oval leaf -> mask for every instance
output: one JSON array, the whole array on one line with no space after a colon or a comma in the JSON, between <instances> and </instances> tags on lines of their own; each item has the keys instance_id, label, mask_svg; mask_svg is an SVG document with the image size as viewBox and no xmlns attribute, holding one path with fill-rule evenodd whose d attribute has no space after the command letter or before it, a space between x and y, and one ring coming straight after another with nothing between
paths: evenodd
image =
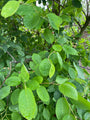
<instances>
[{"instance_id":1,"label":"oval leaf","mask_svg":"<svg viewBox=\"0 0 90 120\"><path fill-rule=\"evenodd\" d=\"M76 120L72 114L68 114L64 116L62 120Z\"/></svg>"},{"instance_id":2,"label":"oval leaf","mask_svg":"<svg viewBox=\"0 0 90 120\"><path fill-rule=\"evenodd\" d=\"M59 86L59 88L60 92L66 96L76 100L78 100L78 93L73 84L72 84L68 82L66 83L64 83Z\"/></svg>"},{"instance_id":3,"label":"oval leaf","mask_svg":"<svg viewBox=\"0 0 90 120\"><path fill-rule=\"evenodd\" d=\"M57 44L58 45L53 45L52 47L55 51L59 51L59 53L62 49L62 46L61 46Z\"/></svg>"},{"instance_id":4,"label":"oval leaf","mask_svg":"<svg viewBox=\"0 0 90 120\"><path fill-rule=\"evenodd\" d=\"M50 100L49 94L48 93L45 87L44 86L40 86L37 90L37 93L39 97L45 104L49 104Z\"/></svg>"},{"instance_id":5,"label":"oval leaf","mask_svg":"<svg viewBox=\"0 0 90 120\"><path fill-rule=\"evenodd\" d=\"M69 114L69 107L68 103L65 98L61 97L63 98L59 98L57 101L56 106L56 115L58 120L62 120L62 118L63 118L65 114Z\"/></svg>"},{"instance_id":6,"label":"oval leaf","mask_svg":"<svg viewBox=\"0 0 90 120\"><path fill-rule=\"evenodd\" d=\"M39 69L43 77L44 76L48 76L49 74L50 69L51 65L50 66L50 62L47 58L43 60L42 60L39 66Z\"/></svg>"},{"instance_id":7,"label":"oval leaf","mask_svg":"<svg viewBox=\"0 0 90 120\"><path fill-rule=\"evenodd\" d=\"M54 75L55 71L55 66L51 63L50 71L49 72L49 76L50 78Z\"/></svg>"},{"instance_id":8,"label":"oval leaf","mask_svg":"<svg viewBox=\"0 0 90 120\"><path fill-rule=\"evenodd\" d=\"M11 119L14 120L21 120L21 117L19 113L17 112L13 112L11 115Z\"/></svg>"},{"instance_id":9,"label":"oval leaf","mask_svg":"<svg viewBox=\"0 0 90 120\"><path fill-rule=\"evenodd\" d=\"M58 60L59 63L61 68L62 68L63 62L60 54L57 52L57 56Z\"/></svg>"},{"instance_id":10,"label":"oval leaf","mask_svg":"<svg viewBox=\"0 0 90 120\"><path fill-rule=\"evenodd\" d=\"M9 77L8 79L6 79L5 83L9 86L17 86L21 83L21 79L19 77L15 76L13 76Z\"/></svg>"},{"instance_id":11,"label":"oval leaf","mask_svg":"<svg viewBox=\"0 0 90 120\"><path fill-rule=\"evenodd\" d=\"M10 92L10 87L8 86L6 86L0 89L0 99L2 99L8 96Z\"/></svg>"},{"instance_id":12,"label":"oval leaf","mask_svg":"<svg viewBox=\"0 0 90 120\"><path fill-rule=\"evenodd\" d=\"M56 81L58 84L62 84L67 81L68 81L68 78L63 77L59 75L56 77Z\"/></svg>"},{"instance_id":13,"label":"oval leaf","mask_svg":"<svg viewBox=\"0 0 90 120\"><path fill-rule=\"evenodd\" d=\"M34 118L36 113L36 109L37 109L35 100L34 96L32 92L29 88L24 89L26 90L22 90L19 96L19 111L21 112L22 116L26 118L27 119L32 120L32 118Z\"/></svg>"},{"instance_id":14,"label":"oval leaf","mask_svg":"<svg viewBox=\"0 0 90 120\"><path fill-rule=\"evenodd\" d=\"M8 1L2 9L1 14L4 18L10 17L11 16L16 12L19 7L20 2L18 1Z\"/></svg>"},{"instance_id":15,"label":"oval leaf","mask_svg":"<svg viewBox=\"0 0 90 120\"><path fill-rule=\"evenodd\" d=\"M52 30L46 29L45 29L44 34L43 34L46 41L51 44L51 42L52 44L54 40L54 36L51 31Z\"/></svg>"},{"instance_id":16,"label":"oval leaf","mask_svg":"<svg viewBox=\"0 0 90 120\"><path fill-rule=\"evenodd\" d=\"M50 24L54 29L59 30L59 27L61 23L62 25L62 18L61 18L53 13L49 13L47 16L49 20Z\"/></svg>"}]
</instances>

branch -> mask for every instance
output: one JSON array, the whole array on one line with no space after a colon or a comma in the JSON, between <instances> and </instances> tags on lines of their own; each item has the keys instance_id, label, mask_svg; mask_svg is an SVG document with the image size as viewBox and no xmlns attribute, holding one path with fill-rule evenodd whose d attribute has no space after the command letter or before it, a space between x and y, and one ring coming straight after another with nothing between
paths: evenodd
<instances>
[{"instance_id":1,"label":"branch","mask_svg":"<svg viewBox=\"0 0 90 120\"><path fill-rule=\"evenodd\" d=\"M88 0L86 0L87 8L87 17L89 14L89 5Z\"/></svg>"},{"instance_id":2,"label":"branch","mask_svg":"<svg viewBox=\"0 0 90 120\"><path fill-rule=\"evenodd\" d=\"M81 30L82 27L79 22L79 20L78 22L76 18L74 18L75 22L77 23Z\"/></svg>"},{"instance_id":3,"label":"branch","mask_svg":"<svg viewBox=\"0 0 90 120\"><path fill-rule=\"evenodd\" d=\"M7 54L11 57L14 62L17 62L13 56L7 51Z\"/></svg>"}]
</instances>

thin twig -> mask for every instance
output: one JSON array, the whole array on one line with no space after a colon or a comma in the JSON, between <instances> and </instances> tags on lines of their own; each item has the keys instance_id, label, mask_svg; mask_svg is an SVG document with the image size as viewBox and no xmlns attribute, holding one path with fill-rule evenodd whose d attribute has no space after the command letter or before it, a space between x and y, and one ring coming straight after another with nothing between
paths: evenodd
<instances>
[{"instance_id":1,"label":"thin twig","mask_svg":"<svg viewBox=\"0 0 90 120\"><path fill-rule=\"evenodd\" d=\"M11 53L7 51L7 53L13 60L14 61L16 62L15 58L11 55Z\"/></svg>"}]
</instances>

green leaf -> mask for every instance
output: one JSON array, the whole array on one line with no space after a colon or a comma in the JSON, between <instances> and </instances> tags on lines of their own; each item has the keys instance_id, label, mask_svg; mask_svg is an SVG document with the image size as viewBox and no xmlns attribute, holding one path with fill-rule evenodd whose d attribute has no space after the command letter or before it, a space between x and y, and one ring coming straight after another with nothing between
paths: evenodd
<instances>
[{"instance_id":1,"label":"green leaf","mask_svg":"<svg viewBox=\"0 0 90 120\"><path fill-rule=\"evenodd\" d=\"M59 75L56 77L56 81L58 84L62 84L69 80L68 78L63 77Z\"/></svg>"},{"instance_id":2,"label":"green leaf","mask_svg":"<svg viewBox=\"0 0 90 120\"><path fill-rule=\"evenodd\" d=\"M4 18L10 17L11 16L16 12L19 7L20 2L18 1L8 1L4 6L2 9L1 14Z\"/></svg>"},{"instance_id":3,"label":"green leaf","mask_svg":"<svg viewBox=\"0 0 90 120\"><path fill-rule=\"evenodd\" d=\"M19 110L21 113L21 115L27 119L31 120L33 120L31 119L35 117L37 108L34 96L32 92L29 88L24 89L26 90L22 90L19 96Z\"/></svg>"},{"instance_id":4,"label":"green leaf","mask_svg":"<svg viewBox=\"0 0 90 120\"><path fill-rule=\"evenodd\" d=\"M52 48L56 51L60 52L62 50L62 46L57 44L58 45L53 45Z\"/></svg>"},{"instance_id":5,"label":"green leaf","mask_svg":"<svg viewBox=\"0 0 90 120\"><path fill-rule=\"evenodd\" d=\"M55 67L51 61L51 68L50 66L49 76L50 78L54 75L55 71Z\"/></svg>"},{"instance_id":6,"label":"green leaf","mask_svg":"<svg viewBox=\"0 0 90 120\"><path fill-rule=\"evenodd\" d=\"M23 65L21 69L21 73L19 74L19 78L20 77L22 82L27 82L29 79L29 74L27 69L23 63Z\"/></svg>"},{"instance_id":7,"label":"green leaf","mask_svg":"<svg viewBox=\"0 0 90 120\"><path fill-rule=\"evenodd\" d=\"M62 120L76 120L72 114L66 114L63 118Z\"/></svg>"},{"instance_id":8,"label":"green leaf","mask_svg":"<svg viewBox=\"0 0 90 120\"><path fill-rule=\"evenodd\" d=\"M0 89L0 100L6 97L10 94L10 87L8 86L6 86Z\"/></svg>"},{"instance_id":9,"label":"green leaf","mask_svg":"<svg viewBox=\"0 0 90 120\"><path fill-rule=\"evenodd\" d=\"M59 86L59 88L60 92L66 96L76 100L78 100L78 93L73 84L68 82L66 83L64 83Z\"/></svg>"},{"instance_id":10,"label":"green leaf","mask_svg":"<svg viewBox=\"0 0 90 120\"><path fill-rule=\"evenodd\" d=\"M49 13L48 15L47 13L47 16L49 20L50 24L55 30L59 30L60 24L62 24L62 18L61 18L53 13Z\"/></svg>"},{"instance_id":11,"label":"green leaf","mask_svg":"<svg viewBox=\"0 0 90 120\"><path fill-rule=\"evenodd\" d=\"M78 55L78 53L75 49L68 45L64 45L63 47L63 51L64 50L66 54L74 55Z\"/></svg>"},{"instance_id":12,"label":"green leaf","mask_svg":"<svg viewBox=\"0 0 90 120\"><path fill-rule=\"evenodd\" d=\"M43 81L43 77L41 76L37 76L32 79L33 80L34 80L38 82L40 85Z\"/></svg>"},{"instance_id":13,"label":"green leaf","mask_svg":"<svg viewBox=\"0 0 90 120\"><path fill-rule=\"evenodd\" d=\"M39 54L34 53L32 56L32 60L33 60L35 64L39 64L41 62L41 58Z\"/></svg>"},{"instance_id":14,"label":"green leaf","mask_svg":"<svg viewBox=\"0 0 90 120\"><path fill-rule=\"evenodd\" d=\"M56 115L58 120L62 120L63 117L67 114L69 114L69 107L68 103L65 98L61 97L63 98L59 98L57 101L56 105L56 109L55 112L56 110Z\"/></svg>"},{"instance_id":15,"label":"green leaf","mask_svg":"<svg viewBox=\"0 0 90 120\"><path fill-rule=\"evenodd\" d=\"M31 89L31 90L35 90L39 87L39 83L35 80L29 80L27 83L27 87Z\"/></svg>"},{"instance_id":16,"label":"green leaf","mask_svg":"<svg viewBox=\"0 0 90 120\"><path fill-rule=\"evenodd\" d=\"M50 100L49 94L48 93L45 87L43 86L39 86L41 87L37 88L37 93L39 97L45 104L49 104Z\"/></svg>"},{"instance_id":17,"label":"green leaf","mask_svg":"<svg viewBox=\"0 0 90 120\"><path fill-rule=\"evenodd\" d=\"M50 62L47 58L43 60L42 60L39 66L39 69L43 77L44 76L48 76L49 74L50 69L51 65L50 66Z\"/></svg>"},{"instance_id":18,"label":"green leaf","mask_svg":"<svg viewBox=\"0 0 90 120\"><path fill-rule=\"evenodd\" d=\"M52 30L46 29L45 28L44 34L43 34L46 41L51 44L54 42L54 36L51 31Z\"/></svg>"},{"instance_id":19,"label":"green leaf","mask_svg":"<svg viewBox=\"0 0 90 120\"><path fill-rule=\"evenodd\" d=\"M60 65L61 69L62 69L63 62L60 54L58 52L56 53L57 55L58 61Z\"/></svg>"},{"instance_id":20,"label":"green leaf","mask_svg":"<svg viewBox=\"0 0 90 120\"><path fill-rule=\"evenodd\" d=\"M6 79L5 83L9 86L17 86L21 83L21 79L19 77L15 76L13 76L9 77L8 79Z\"/></svg>"},{"instance_id":21,"label":"green leaf","mask_svg":"<svg viewBox=\"0 0 90 120\"><path fill-rule=\"evenodd\" d=\"M12 92L10 100L11 100L12 105L14 105L18 104L18 100L20 91L20 89L17 89Z\"/></svg>"},{"instance_id":22,"label":"green leaf","mask_svg":"<svg viewBox=\"0 0 90 120\"><path fill-rule=\"evenodd\" d=\"M44 108L43 111L43 116L45 120L50 120L50 113L48 109L46 108Z\"/></svg>"},{"instance_id":23,"label":"green leaf","mask_svg":"<svg viewBox=\"0 0 90 120\"><path fill-rule=\"evenodd\" d=\"M77 77L76 74L76 72L73 68L69 67L68 71L71 78L74 79Z\"/></svg>"},{"instance_id":24,"label":"green leaf","mask_svg":"<svg viewBox=\"0 0 90 120\"><path fill-rule=\"evenodd\" d=\"M81 8L82 6L81 2L78 0L72 0L72 5L76 7L77 8Z\"/></svg>"},{"instance_id":25,"label":"green leaf","mask_svg":"<svg viewBox=\"0 0 90 120\"><path fill-rule=\"evenodd\" d=\"M85 110L90 110L90 102L88 101L84 98L82 96L78 95L78 100L71 100L73 104L74 104L79 108Z\"/></svg>"},{"instance_id":26,"label":"green leaf","mask_svg":"<svg viewBox=\"0 0 90 120\"><path fill-rule=\"evenodd\" d=\"M84 73L82 69L74 63L73 63L76 70L78 74L78 77L82 79L85 79Z\"/></svg>"},{"instance_id":27,"label":"green leaf","mask_svg":"<svg viewBox=\"0 0 90 120\"><path fill-rule=\"evenodd\" d=\"M29 4L36 1L37 0L27 0L26 4Z\"/></svg>"},{"instance_id":28,"label":"green leaf","mask_svg":"<svg viewBox=\"0 0 90 120\"><path fill-rule=\"evenodd\" d=\"M86 112L84 115L84 120L90 120L90 112Z\"/></svg>"},{"instance_id":29,"label":"green leaf","mask_svg":"<svg viewBox=\"0 0 90 120\"><path fill-rule=\"evenodd\" d=\"M21 120L21 117L19 113L17 112L13 112L11 115L11 119L14 120Z\"/></svg>"},{"instance_id":30,"label":"green leaf","mask_svg":"<svg viewBox=\"0 0 90 120\"><path fill-rule=\"evenodd\" d=\"M0 100L0 112L4 110L6 105L6 103L2 100Z\"/></svg>"},{"instance_id":31,"label":"green leaf","mask_svg":"<svg viewBox=\"0 0 90 120\"><path fill-rule=\"evenodd\" d=\"M10 111L13 112L19 112L19 110L18 105L10 105L9 108Z\"/></svg>"}]
</instances>

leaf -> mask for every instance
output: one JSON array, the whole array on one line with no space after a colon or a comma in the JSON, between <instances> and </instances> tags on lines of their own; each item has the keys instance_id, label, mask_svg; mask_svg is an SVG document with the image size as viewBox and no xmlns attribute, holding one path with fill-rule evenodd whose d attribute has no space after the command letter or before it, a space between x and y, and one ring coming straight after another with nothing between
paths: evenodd
<instances>
[{"instance_id":1,"label":"leaf","mask_svg":"<svg viewBox=\"0 0 90 120\"><path fill-rule=\"evenodd\" d=\"M42 60L39 66L39 69L43 77L44 76L48 76L49 74L50 69L51 65L50 66L50 62L47 58L43 60Z\"/></svg>"},{"instance_id":2,"label":"leaf","mask_svg":"<svg viewBox=\"0 0 90 120\"><path fill-rule=\"evenodd\" d=\"M55 45L53 45L52 48L56 51L60 52L62 50L62 46L61 46L57 44Z\"/></svg>"},{"instance_id":3,"label":"leaf","mask_svg":"<svg viewBox=\"0 0 90 120\"><path fill-rule=\"evenodd\" d=\"M39 86L41 87L37 88L37 93L39 97L44 103L48 105L50 101L50 98L48 93L45 87L43 86Z\"/></svg>"},{"instance_id":4,"label":"leaf","mask_svg":"<svg viewBox=\"0 0 90 120\"><path fill-rule=\"evenodd\" d=\"M33 60L35 64L39 64L41 62L41 58L39 54L34 53L32 56L32 60Z\"/></svg>"},{"instance_id":5,"label":"leaf","mask_svg":"<svg viewBox=\"0 0 90 120\"><path fill-rule=\"evenodd\" d=\"M59 30L60 24L62 24L62 18L61 18L53 13L49 13L48 15L47 13L47 16L49 20L50 24L55 30Z\"/></svg>"},{"instance_id":6,"label":"leaf","mask_svg":"<svg viewBox=\"0 0 90 120\"><path fill-rule=\"evenodd\" d=\"M36 1L37 0L27 0L26 4L29 4Z\"/></svg>"},{"instance_id":7,"label":"leaf","mask_svg":"<svg viewBox=\"0 0 90 120\"><path fill-rule=\"evenodd\" d=\"M32 79L33 80L34 80L38 82L40 85L43 81L43 77L41 76L37 76Z\"/></svg>"},{"instance_id":8,"label":"leaf","mask_svg":"<svg viewBox=\"0 0 90 120\"><path fill-rule=\"evenodd\" d=\"M88 101L84 98L78 94L78 100L71 100L71 102L77 106L79 108L85 110L90 110L90 102Z\"/></svg>"},{"instance_id":9,"label":"leaf","mask_svg":"<svg viewBox=\"0 0 90 120\"><path fill-rule=\"evenodd\" d=\"M62 120L76 120L72 114L66 114L63 118Z\"/></svg>"},{"instance_id":10,"label":"leaf","mask_svg":"<svg viewBox=\"0 0 90 120\"><path fill-rule=\"evenodd\" d=\"M10 105L9 108L10 111L13 112L19 112L19 110L18 105Z\"/></svg>"},{"instance_id":11,"label":"leaf","mask_svg":"<svg viewBox=\"0 0 90 120\"><path fill-rule=\"evenodd\" d=\"M23 63L23 65L21 69L21 74L20 72L19 76L21 79L21 81L25 83L26 82L29 80L29 74L27 69Z\"/></svg>"},{"instance_id":12,"label":"leaf","mask_svg":"<svg viewBox=\"0 0 90 120\"><path fill-rule=\"evenodd\" d=\"M73 63L76 70L78 74L78 77L82 79L85 79L84 73L82 69L74 63Z\"/></svg>"},{"instance_id":13,"label":"leaf","mask_svg":"<svg viewBox=\"0 0 90 120\"><path fill-rule=\"evenodd\" d=\"M1 14L4 18L10 17L11 16L16 12L19 7L20 2L18 1L8 1L4 6L2 9Z\"/></svg>"},{"instance_id":14,"label":"leaf","mask_svg":"<svg viewBox=\"0 0 90 120\"><path fill-rule=\"evenodd\" d=\"M6 86L0 89L0 100L6 97L10 94L10 87L8 86Z\"/></svg>"},{"instance_id":15,"label":"leaf","mask_svg":"<svg viewBox=\"0 0 90 120\"><path fill-rule=\"evenodd\" d=\"M62 70L63 62L61 56L57 51L56 55L57 54L58 61L60 65L60 66Z\"/></svg>"},{"instance_id":16,"label":"leaf","mask_svg":"<svg viewBox=\"0 0 90 120\"><path fill-rule=\"evenodd\" d=\"M74 79L77 77L76 74L76 72L73 68L69 67L68 71L71 78Z\"/></svg>"},{"instance_id":17,"label":"leaf","mask_svg":"<svg viewBox=\"0 0 90 120\"><path fill-rule=\"evenodd\" d=\"M56 115L58 120L62 120L63 117L67 114L69 114L69 107L68 103L65 98L61 97L63 98L59 98L57 101L56 106L56 111L55 109Z\"/></svg>"},{"instance_id":18,"label":"leaf","mask_svg":"<svg viewBox=\"0 0 90 120\"><path fill-rule=\"evenodd\" d=\"M12 105L14 105L18 104L18 100L20 91L20 89L17 89L12 92L10 100L11 100Z\"/></svg>"},{"instance_id":19,"label":"leaf","mask_svg":"<svg viewBox=\"0 0 90 120\"><path fill-rule=\"evenodd\" d=\"M44 108L43 111L43 116L45 120L50 120L50 113L48 109L46 108Z\"/></svg>"},{"instance_id":20,"label":"leaf","mask_svg":"<svg viewBox=\"0 0 90 120\"><path fill-rule=\"evenodd\" d=\"M6 103L2 100L0 100L0 112L4 110L6 105Z\"/></svg>"},{"instance_id":21,"label":"leaf","mask_svg":"<svg viewBox=\"0 0 90 120\"><path fill-rule=\"evenodd\" d=\"M64 50L66 54L74 55L78 55L78 53L75 49L68 45L64 45L63 47L63 51Z\"/></svg>"},{"instance_id":22,"label":"leaf","mask_svg":"<svg viewBox=\"0 0 90 120\"><path fill-rule=\"evenodd\" d=\"M35 80L29 80L27 83L27 87L31 89L31 90L35 90L39 87L39 83Z\"/></svg>"},{"instance_id":23,"label":"leaf","mask_svg":"<svg viewBox=\"0 0 90 120\"><path fill-rule=\"evenodd\" d=\"M66 96L76 100L78 100L78 93L73 84L68 82L66 83L64 83L59 86L59 88L60 92Z\"/></svg>"},{"instance_id":24,"label":"leaf","mask_svg":"<svg viewBox=\"0 0 90 120\"><path fill-rule=\"evenodd\" d=\"M82 6L81 2L78 0L72 0L72 5L77 8L81 8Z\"/></svg>"},{"instance_id":25,"label":"leaf","mask_svg":"<svg viewBox=\"0 0 90 120\"><path fill-rule=\"evenodd\" d=\"M86 112L84 115L84 120L90 120L90 112Z\"/></svg>"},{"instance_id":26,"label":"leaf","mask_svg":"<svg viewBox=\"0 0 90 120\"><path fill-rule=\"evenodd\" d=\"M21 113L21 115L27 119L32 120L32 118L34 118L36 114L36 110L37 108L34 96L32 92L29 88L24 89L26 90L22 90L19 96L19 110Z\"/></svg>"},{"instance_id":27,"label":"leaf","mask_svg":"<svg viewBox=\"0 0 90 120\"><path fill-rule=\"evenodd\" d=\"M56 77L56 81L58 84L62 84L69 80L68 78L63 77L59 75Z\"/></svg>"},{"instance_id":28,"label":"leaf","mask_svg":"<svg viewBox=\"0 0 90 120\"><path fill-rule=\"evenodd\" d=\"M54 75L55 71L55 67L51 61L51 68L50 66L49 76L50 78Z\"/></svg>"},{"instance_id":29,"label":"leaf","mask_svg":"<svg viewBox=\"0 0 90 120\"><path fill-rule=\"evenodd\" d=\"M19 113L17 112L13 112L11 115L11 119L14 120L21 120L21 117Z\"/></svg>"},{"instance_id":30,"label":"leaf","mask_svg":"<svg viewBox=\"0 0 90 120\"><path fill-rule=\"evenodd\" d=\"M19 77L15 76L10 76L12 77L7 78L5 82L5 84L7 84L9 86L17 86L21 83L21 79Z\"/></svg>"},{"instance_id":31,"label":"leaf","mask_svg":"<svg viewBox=\"0 0 90 120\"><path fill-rule=\"evenodd\" d=\"M46 29L45 28L44 34L43 34L46 41L51 44L54 42L54 36L51 31L52 30Z\"/></svg>"}]
</instances>

